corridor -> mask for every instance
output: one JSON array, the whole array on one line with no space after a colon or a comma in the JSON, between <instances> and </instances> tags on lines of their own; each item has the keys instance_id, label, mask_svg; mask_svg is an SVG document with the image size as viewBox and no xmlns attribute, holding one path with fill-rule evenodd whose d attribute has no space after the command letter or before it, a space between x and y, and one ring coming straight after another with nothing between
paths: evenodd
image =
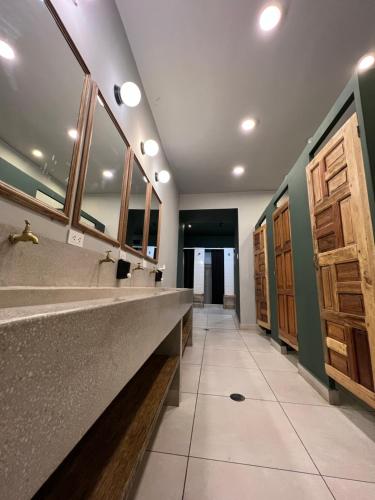
<instances>
[{"instance_id":1,"label":"corridor","mask_svg":"<svg viewBox=\"0 0 375 500\"><path fill-rule=\"evenodd\" d=\"M375 440L374 413L353 400L348 394L342 394L343 404L339 407L330 406L297 372L297 358L278 353L264 334L253 331L237 330L233 315L215 305L207 308L194 310L193 347L186 347L182 363L182 401L179 408L166 407L144 463L143 470L133 500L239 500L256 499L269 500L275 498L286 500L353 500L373 500L375 496ZM242 402L234 402L228 397L233 393L241 393L246 399Z\"/></svg>"}]
</instances>

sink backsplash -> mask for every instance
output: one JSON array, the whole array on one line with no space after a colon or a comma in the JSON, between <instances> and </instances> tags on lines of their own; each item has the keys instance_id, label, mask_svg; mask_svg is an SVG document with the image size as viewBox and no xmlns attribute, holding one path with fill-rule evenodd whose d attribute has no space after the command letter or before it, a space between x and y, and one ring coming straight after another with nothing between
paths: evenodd
<instances>
[{"instance_id":1,"label":"sink backsplash","mask_svg":"<svg viewBox=\"0 0 375 500\"><path fill-rule=\"evenodd\" d=\"M104 257L103 253L77 247L41 236L37 246L29 242L22 242L12 245L8 240L9 233L20 233L20 228L0 223L0 286L136 286L140 287L147 286L155 286L155 274L150 275L151 265L143 270L137 270L130 279L116 280L116 273L119 250L115 248L112 249L112 255L116 260L116 264L104 263L99 266L99 260ZM142 258L127 255L132 263L132 268Z\"/></svg>"}]
</instances>

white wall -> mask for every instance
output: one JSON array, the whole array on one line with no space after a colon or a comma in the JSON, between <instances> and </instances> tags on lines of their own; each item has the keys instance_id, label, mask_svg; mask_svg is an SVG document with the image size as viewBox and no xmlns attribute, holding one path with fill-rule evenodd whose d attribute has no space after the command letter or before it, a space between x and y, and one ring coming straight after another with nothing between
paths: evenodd
<instances>
[{"instance_id":1,"label":"white wall","mask_svg":"<svg viewBox=\"0 0 375 500\"><path fill-rule=\"evenodd\" d=\"M234 295L235 291L234 290L234 249L230 248L224 248L224 295Z\"/></svg>"},{"instance_id":2,"label":"white wall","mask_svg":"<svg viewBox=\"0 0 375 500\"><path fill-rule=\"evenodd\" d=\"M196 194L181 194L179 200L179 210L187 210L237 208L238 212L239 240L239 261L240 295L241 325L252 325L256 323L253 269L252 231L260 215L270 201L273 193L269 192L246 192L242 193Z\"/></svg>"},{"instance_id":3,"label":"white wall","mask_svg":"<svg viewBox=\"0 0 375 500\"><path fill-rule=\"evenodd\" d=\"M204 284L205 262L205 248L195 248L194 251L194 294L204 294Z\"/></svg>"},{"instance_id":4,"label":"white wall","mask_svg":"<svg viewBox=\"0 0 375 500\"><path fill-rule=\"evenodd\" d=\"M176 280L178 233L178 193L173 180L163 185L154 183L154 172L170 168L161 147L158 156L152 158L142 156L140 149L140 142L148 138L155 138L160 144L160 139L138 72L125 31L114 0L96 1L79 1L77 7L72 1L62 0L51 0L99 87L124 131L125 135L141 161L144 169L152 182L163 203L159 261L160 265L166 264L163 285L168 286L175 286ZM0 222L23 228L25 217L30 218L34 233L66 243L68 228L0 197ZM129 108L123 105L119 107L115 101L113 90L114 84L120 84L128 80L136 82L142 90L142 101L137 108ZM85 235L84 247L102 252L110 248L109 244ZM137 262L137 258L127 255L128 259Z\"/></svg>"}]
</instances>

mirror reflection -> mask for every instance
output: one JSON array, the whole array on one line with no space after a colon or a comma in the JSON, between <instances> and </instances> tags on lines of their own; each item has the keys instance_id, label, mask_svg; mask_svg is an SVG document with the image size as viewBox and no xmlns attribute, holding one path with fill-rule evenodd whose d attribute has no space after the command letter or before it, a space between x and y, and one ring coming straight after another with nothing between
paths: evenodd
<instances>
[{"instance_id":1,"label":"mirror reflection","mask_svg":"<svg viewBox=\"0 0 375 500\"><path fill-rule=\"evenodd\" d=\"M144 224L146 204L146 196L148 181L144 173L136 159L134 159L133 168L129 193L128 215L125 241L126 245L140 252L143 252L143 242Z\"/></svg>"},{"instance_id":2,"label":"mirror reflection","mask_svg":"<svg viewBox=\"0 0 375 500\"><path fill-rule=\"evenodd\" d=\"M89 151L87 169L80 214L80 223L95 229L115 240L118 240L118 232L121 202L122 184L127 146L105 106L102 98L98 96L94 114L92 139Z\"/></svg>"},{"instance_id":3,"label":"mirror reflection","mask_svg":"<svg viewBox=\"0 0 375 500\"><path fill-rule=\"evenodd\" d=\"M147 256L157 261L158 255L158 240L159 222L160 202L154 190L152 190L150 209L150 213L149 234L147 248Z\"/></svg>"},{"instance_id":4,"label":"mirror reflection","mask_svg":"<svg viewBox=\"0 0 375 500\"><path fill-rule=\"evenodd\" d=\"M0 32L0 96L1 102L0 125L0 181L29 195L57 210L63 211L64 207L71 166L74 145L78 137L77 125L81 98L85 76L84 72L44 2L32 0L21 1L1 1Z\"/></svg>"}]
</instances>

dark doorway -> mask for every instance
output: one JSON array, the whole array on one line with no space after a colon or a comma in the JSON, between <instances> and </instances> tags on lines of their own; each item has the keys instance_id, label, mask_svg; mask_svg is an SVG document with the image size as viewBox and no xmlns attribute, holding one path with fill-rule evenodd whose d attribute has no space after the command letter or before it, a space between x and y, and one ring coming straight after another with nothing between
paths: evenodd
<instances>
[{"instance_id":1,"label":"dark doorway","mask_svg":"<svg viewBox=\"0 0 375 500\"><path fill-rule=\"evenodd\" d=\"M194 286L194 249L184 249L184 254L183 252L184 260L184 288L193 288Z\"/></svg>"},{"instance_id":2,"label":"dark doorway","mask_svg":"<svg viewBox=\"0 0 375 500\"><path fill-rule=\"evenodd\" d=\"M212 304L223 304L224 292L224 251L221 249L211 250L212 274Z\"/></svg>"}]
</instances>

